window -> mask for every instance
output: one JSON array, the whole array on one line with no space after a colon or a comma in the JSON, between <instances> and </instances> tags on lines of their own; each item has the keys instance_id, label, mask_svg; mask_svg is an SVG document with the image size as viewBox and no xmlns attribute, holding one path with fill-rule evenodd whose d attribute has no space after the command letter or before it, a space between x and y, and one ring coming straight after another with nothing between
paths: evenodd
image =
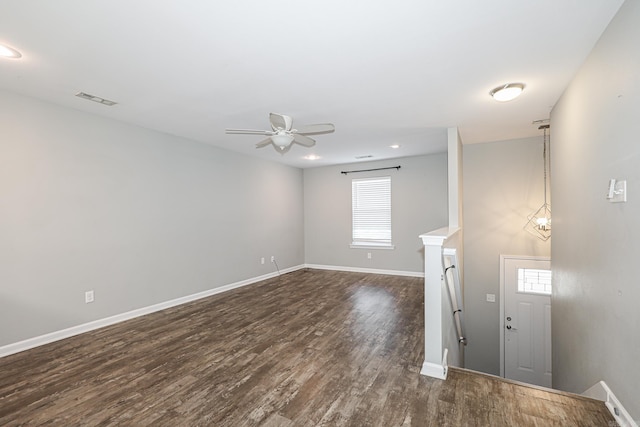
<instances>
[{"instance_id":1,"label":"window","mask_svg":"<svg viewBox=\"0 0 640 427\"><path fill-rule=\"evenodd\" d=\"M518 271L518 292L551 295L552 291L551 276L551 270L519 268Z\"/></svg>"},{"instance_id":2,"label":"window","mask_svg":"<svg viewBox=\"0 0 640 427\"><path fill-rule=\"evenodd\" d=\"M393 248L391 237L391 176L352 180L352 247L360 247L367 246Z\"/></svg>"}]
</instances>

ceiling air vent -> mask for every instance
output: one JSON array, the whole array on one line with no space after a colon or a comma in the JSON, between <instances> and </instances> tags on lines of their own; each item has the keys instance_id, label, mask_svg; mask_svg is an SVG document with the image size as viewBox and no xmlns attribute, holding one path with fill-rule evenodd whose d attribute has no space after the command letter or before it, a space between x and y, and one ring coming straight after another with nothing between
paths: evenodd
<instances>
[{"instance_id":1,"label":"ceiling air vent","mask_svg":"<svg viewBox=\"0 0 640 427\"><path fill-rule=\"evenodd\" d=\"M362 159L371 158L374 156L372 155L359 155L361 156L356 156L355 159Z\"/></svg>"},{"instance_id":2,"label":"ceiling air vent","mask_svg":"<svg viewBox=\"0 0 640 427\"><path fill-rule=\"evenodd\" d=\"M117 102L116 102L96 96L82 92L80 92L76 94L77 97L95 102L108 106L112 106L117 104Z\"/></svg>"}]
</instances>

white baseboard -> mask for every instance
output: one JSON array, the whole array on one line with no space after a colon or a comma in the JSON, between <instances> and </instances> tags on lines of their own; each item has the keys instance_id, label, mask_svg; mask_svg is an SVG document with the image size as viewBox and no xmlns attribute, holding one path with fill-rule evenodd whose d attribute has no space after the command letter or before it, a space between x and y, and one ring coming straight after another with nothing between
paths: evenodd
<instances>
[{"instance_id":1,"label":"white baseboard","mask_svg":"<svg viewBox=\"0 0 640 427\"><path fill-rule=\"evenodd\" d=\"M410 277L424 277L424 272L417 272L394 270L388 270L342 266L319 265L315 264L305 264L306 268L337 271L354 272L372 274L390 275Z\"/></svg>"},{"instance_id":2,"label":"white baseboard","mask_svg":"<svg viewBox=\"0 0 640 427\"><path fill-rule=\"evenodd\" d=\"M252 284L278 276L278 272L273 272L268 274L217 287L209 290L186 296L130 311L68 328L0 347L0 358L77 335L138 317L221 293ZM300 265L281 270L279 274L283 274L299 270L306 266Z\"/></svg>"},{"instance_id":3,"label":"white baseboard","mask_svg":"<svg viewBox=\"0 0 640 427\"><path fill-rule=\"evenodd\" d=\"M443 352L442 363L440 364L426 361L424 362L420 373L423 375L445 380L448 374L448 348L445 348Z\"/></svg>"},{"instance_id":4,"label":"white baseboard","mask_svg":"<svg viewBox=\"0 0 640 427\"><path fill-rule=\"evenodd\" d=\"M420 374L431 377L444 380L447 378L448 371L447 367L440 364L429 362L424 362L421 369Z\"/></svg>"},{"instance_id":5,"label":"white baseboard","mask_svg":"<svg viewBox=\"0 0 640 427\"><path fill-rule=\"evenodd\" d=\"M600 381L584 392L582 395L603 401L617 422L622 427L638 427L638 425L632 418L604 381Z\"/></svg>"}]
</instances>

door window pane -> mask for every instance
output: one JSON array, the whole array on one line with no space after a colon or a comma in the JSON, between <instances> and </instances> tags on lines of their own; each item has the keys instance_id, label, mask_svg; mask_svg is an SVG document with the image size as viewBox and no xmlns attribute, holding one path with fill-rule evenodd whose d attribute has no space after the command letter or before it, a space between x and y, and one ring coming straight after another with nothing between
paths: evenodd
<instances>
[{"instance_id":1,"label":"door window pane","mask_svg":"<svg viewBox=\"0 0 640 427\"><path fill-rule=\"evenodd\" d=\"M552 286L551 281L551 270L519 268L518 271L518 292L526 293L530 293L551 295Z\"/></svg>"}]
</instances>

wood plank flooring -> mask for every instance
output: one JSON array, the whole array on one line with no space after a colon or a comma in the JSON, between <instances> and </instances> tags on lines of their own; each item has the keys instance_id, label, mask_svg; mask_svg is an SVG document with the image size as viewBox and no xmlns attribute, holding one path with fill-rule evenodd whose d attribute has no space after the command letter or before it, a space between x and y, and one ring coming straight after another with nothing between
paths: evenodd
<instances>
[{"instance_id":1,"label":"wood plank flooring","mask_svg":"<svg viewBox=\"0 0 640 427\"><path fill-rule=\"evenodd\" d=\"M423 357L423 279L313 270L302 270L276 278L0 359L0 425L103 426L343 426L613 426L613 419L601 402L523 386L463 370L452 369L446 382L418 375Z\"/></svg>"}]
</instances>

